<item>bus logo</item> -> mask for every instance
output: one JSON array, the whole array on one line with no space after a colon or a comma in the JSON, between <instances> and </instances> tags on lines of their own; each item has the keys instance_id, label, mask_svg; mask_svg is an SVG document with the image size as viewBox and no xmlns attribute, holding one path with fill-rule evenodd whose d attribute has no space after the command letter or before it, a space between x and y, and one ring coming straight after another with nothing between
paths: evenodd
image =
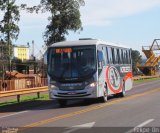
<instances>
[{"instance_id":1,"label":"bus logo","mask_svg":"<svg viewBox=\"0 0 160 133\"><path fill-rule=\"evenodd\" d=\"M122 87L121 80L120 79L120 75L118 71L115 67L108 67L106 74L107 81L109 89L110 89L115 93L119 93L121 91Z\"/></svg>"},{"instance_id":2,"label":"bus logo","mask_svg":"<svg viewBox=\"0 0 160 133\"><path fill-rule=\"evenodd\" d=\"M120 75L116 68L115 67L111 67L109 71L109 79L112 86L114 88L115 88L117 91L120 86Z\"/></svg>"}]
</instances>

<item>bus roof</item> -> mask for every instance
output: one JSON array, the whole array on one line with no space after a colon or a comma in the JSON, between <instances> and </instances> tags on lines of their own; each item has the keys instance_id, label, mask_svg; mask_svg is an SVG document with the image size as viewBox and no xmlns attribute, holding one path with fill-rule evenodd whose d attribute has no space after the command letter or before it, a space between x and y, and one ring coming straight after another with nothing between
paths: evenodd
<instances>
[{"instance_id":1,"label":"bus roof","mask_svg":"<svg viewBox=\"0 0 160 133\"><path fill-rule=\"evenodd\" d=\"M58 42L51 45L50 47L58 47L73 46L79 46L92 45L96 45L103 44L109 46L119 47L129 49L129 47L119 44L108 42L96 39L87 39L89 40L84 39L84 40L69 41Z\"/></svg>"}]
</instances>

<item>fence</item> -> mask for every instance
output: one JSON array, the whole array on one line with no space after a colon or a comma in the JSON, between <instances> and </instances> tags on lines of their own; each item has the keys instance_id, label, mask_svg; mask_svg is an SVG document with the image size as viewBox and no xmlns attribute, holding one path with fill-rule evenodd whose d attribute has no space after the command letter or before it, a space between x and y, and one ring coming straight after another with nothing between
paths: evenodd
<instances>
[{"instance_id":1,"label":"fence","mask_svg":"<svg viewBox=\"0 0 160 133\"><path fill-rule=\"evenodd\" d=\"M23 79L7 80L3 80L5 81L0 80L0 92L5 91L19 90L22 89L33 88L47 86L48 82L46 78L39 78L35 79L36 78L32 79Z\"/></svg>"}]
</instances>

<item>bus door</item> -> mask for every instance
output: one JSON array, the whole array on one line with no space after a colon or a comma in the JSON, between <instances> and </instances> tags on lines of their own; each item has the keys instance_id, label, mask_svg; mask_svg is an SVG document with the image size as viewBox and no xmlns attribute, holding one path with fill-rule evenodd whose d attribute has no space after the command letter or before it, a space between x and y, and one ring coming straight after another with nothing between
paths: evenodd
<instances>
[{"instance_id":1,"label":"bus door","mask_svg":"<svg viewBox=\"0 0 160 133\"><path fill-rule=\"evenodd\" d=\"M97 80L98 84L98 92L97 90L98 94L98 97L103 96L104 92L103 94L104 91L103 91L105 84L106 77L105 79L106 75L106 59L105 61L106 56L105 53L106 55L105 51L105 47L101 46L98 48L97 54L98 58L97 56L98 60L98 82Z\"/></svg>"}]
</instances>

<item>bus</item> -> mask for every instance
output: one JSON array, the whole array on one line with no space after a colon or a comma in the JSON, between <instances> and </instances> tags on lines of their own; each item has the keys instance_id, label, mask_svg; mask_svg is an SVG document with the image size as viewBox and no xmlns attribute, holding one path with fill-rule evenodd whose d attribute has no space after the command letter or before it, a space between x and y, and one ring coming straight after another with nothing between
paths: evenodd
<instances>
[{"instance_id":1,"label":"bus","mask_svg":"<svg viewBox=\"0 0 160 133\"><path fill-rule=\"evenodd\" d=\"M67 41L55 43L48 47L46 54L46 61L48 68L48 80L49 96L51 99L55 99L59 102L60 106L65 106L68 100L79 99L88 99L99 98L103 102L107 101L109 95L117 95L124 98L126 92L132 88L132 66L131 53L131 49L126 47L96 39L80 39L76 41Z\"/></svg>"}]
</instances>

